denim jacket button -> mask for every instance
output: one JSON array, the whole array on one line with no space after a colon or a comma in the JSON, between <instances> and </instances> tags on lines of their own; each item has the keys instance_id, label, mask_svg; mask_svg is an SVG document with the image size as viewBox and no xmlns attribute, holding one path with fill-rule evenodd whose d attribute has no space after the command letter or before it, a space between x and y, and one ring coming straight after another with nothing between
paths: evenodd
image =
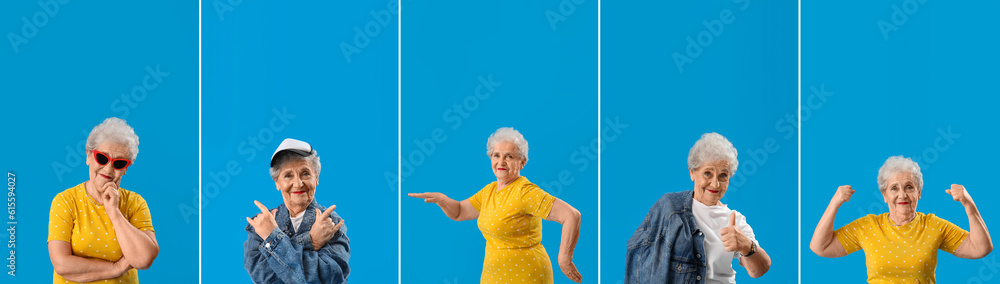
<instances>
[{"instance_id":1,"label":"denim jacket button","mask_svg":"<svg viewBox=\"0 0 1000 284\"><path fill-rule=\"evenodd\" d=\"M701 280L701 276L699 274L697 277L696 275L696 280Z\"/></svg>"},{"instance_id":2,"label":"denim jacket button","mask_svg":"<svg viewBox=\"0 0 1000 284\"><path fill-rule=\"evenodd\" d=\"M701 257L700 254L696 254L696 258L700 258Z\"/></svg>"}]
</instances>

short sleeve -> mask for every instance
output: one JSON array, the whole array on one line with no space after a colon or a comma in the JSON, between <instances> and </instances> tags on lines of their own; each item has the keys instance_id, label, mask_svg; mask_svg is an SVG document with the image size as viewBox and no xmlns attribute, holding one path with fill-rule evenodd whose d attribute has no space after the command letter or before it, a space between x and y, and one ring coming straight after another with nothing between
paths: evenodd
<instances>
[{"instance_id":1,"label":"short sleeve","mask_svg":"<svg viewBox=\"0 0 1000 284\"><path fill-rule=\"evenodd\" d=\"M847 254L849 254L862 249L859 238L865 234L865 228L874 226L870 224L866 225L867 221L871 218L871 215L857 219L838 229L834 232L837 239L845 250Z\"/></svg>"},{"instance_id":2,"label":"short sleeve","mask_svg":"<svg viewBox=\"0 0 1000 284\"><path fill-rule=\"evenodd\" d=\"M544 191L534 184L528 184L523 186L521 196L523 207L523 213L528 214L545 219L547 218L552 209L552 207L556 198Z\"/></svg>"},{"instance_id":3,"label":"short sleeve","mask_svg":"<svg viewBox=\"0 0 1000 284\"><path fill-rule=\"evenodd\" d=\"M48 241L58 240L71 243L75 216L75 207L68 195L66 191L55 196L52 201L50 209L49 222L49 228Z\"/></svg>"},{"instance_id":4,"label":"short sleeve","mask_svg":"<svg viewBox=\"0 0 1000 284\"><path fill-rule=\"evenodd\" d=\"M931 214L934 230L941 233L941 242L940 249L953 254L957 248L961 245L968 235L967 231L948 221Z\"/></svg>"},{"instance_id":5,"label":"short sleeve","mask_svg":"<svg viewBox=\"0 0 1000 284\"><path fill-rule=\"evenodd\" d=\"M125 200L126 210L129 214L127 217L131 225L140 230L143 231L155 232L152 222L151 214L145 200L138 194L130 191Z\"/></svg>"},{"instance_id":6,"label":"short sleeve","mask_svg":"<svg viewBox=\"0 0 1000 284\"><path fill-rule=\"evenodd\" d=\"M483 199L483 195L484 197L486 191L496 187L495 182L489 184L469 198L468 199L476 211L480 213Z\"/></svg>"}]
</instances>

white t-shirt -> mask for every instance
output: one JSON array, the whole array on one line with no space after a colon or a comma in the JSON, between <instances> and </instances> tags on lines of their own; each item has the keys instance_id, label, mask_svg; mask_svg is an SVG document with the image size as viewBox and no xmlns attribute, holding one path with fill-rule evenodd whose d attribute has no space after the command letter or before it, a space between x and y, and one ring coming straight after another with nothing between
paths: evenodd
<instances>
[{"instance_id":1,"label":"white t-shirt","mask_svg":"<svg viewBox=\"0 0 1000 284\"><path fill-rule=\"evenodd\" d=\"M732 211L725 205L707 206L697 200L693 200L692 209L696 225L704 232L704 246L707 257L707 262L706 283L735 283L735 272L732 259L737 257L737 253L726 251L721 239L721 229L729 225L729 218ZM746 222L746 218L736 210L736 225L752 242L757 243L752 229Z\"/></svg>"},{"instance_id":2,"label":"white t-shirt","mask_svg":"<svg viewBox=\"0 0 1000 284\"><path fill-rule=\"evenodd\" d=\"M297 216L291 217L290 217L293 227L296 232L298 232L298 228L299 228L304 218L304 215L305 211L301 212Z\"/></svg>"}]
</instances>

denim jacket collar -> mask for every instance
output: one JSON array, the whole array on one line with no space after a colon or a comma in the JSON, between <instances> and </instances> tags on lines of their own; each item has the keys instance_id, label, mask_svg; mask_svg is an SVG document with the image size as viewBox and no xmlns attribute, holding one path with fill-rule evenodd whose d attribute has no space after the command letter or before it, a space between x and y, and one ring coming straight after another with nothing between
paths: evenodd
<instances>
[{"instance_id":1,"label":"denim jacket collar","mask_svg":"<svg viewBox=\"0 0 1000 284\"><path fill-rule=\"evenodd\" d=\"M296 231L291 222L290 217L290 212L283 202L278 208L275 218L275 220L278 226L286 235L291 236L296 235ZM314 199L313 202L309 204L303 213L304 217L300 226L298 232L308 232L315 221L316 214L310 214L310 212L314 212L319 206Z\"/></svg>"}]
</instances>

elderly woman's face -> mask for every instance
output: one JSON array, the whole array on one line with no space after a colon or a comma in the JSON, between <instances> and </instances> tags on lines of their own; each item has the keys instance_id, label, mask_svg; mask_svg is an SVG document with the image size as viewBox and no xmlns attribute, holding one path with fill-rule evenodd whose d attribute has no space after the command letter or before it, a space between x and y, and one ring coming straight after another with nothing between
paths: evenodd
<instances>
[{"instance_id":1,"label":"elderly woman's face","mask_svg":"<svg viewBox=\"0 0 1000 284\"><path fill-rule=\"evenodd\" d=\"M105 165L101 165L95 159L98 154L93 151L87 151L86 163L89 168L89 175L90 179L98 189L103 189L107 183L114 183L116 187L120 187L121 178L126 174L128 168L116 169L113 166L114 163L109 160ZM101 143L95 150L106 155L111 159L130 159L128 149L125 145L117 143Z\"/></svg>"},{"instance_id":2,"label":"elderly woman's face","mask_svg":"<svg viewBox=\"0 0 1000 284\"><path fill-rule=\"evenodd\" d=\"M511 142L500 142L493 147L490 157L492 169L498 181L503 181L508 182L520 176L519 172L525 165L527 160L521 157L516 146Z\"/></svg>"},{"instance_id":3,"label":"elderly woman's face","mask_svg":"<svg viewBox=\"0 0 1000 284\"><path fill-rule=\"evenodd\" d=\"M920 198L920 190L917 186L917 181L911 172L900 171L891 175L887 180L886 189L882 192L891 214L912 214L916 212L917 203Z\"/></svg>"},{"instance_id":4,"label":"elderly woman's face","mask_svg":"<svg viewBox=\"0 0 1000 284\"><path fill-rule=\"evenodd\" d=\"M283 164L275 181L276 189L281 191L285 204L290 210L299 212L305 209L313 200L316 186L318 185L318 179L311 163L304 159L300 159Z\"/></svg>"},{"instance_id":5,"label":"elderly woman's face","mask_svg":"<svg viewBox=\"0 0 1000 284\"><path fill-rule=\"evenodd\" d=\"M724 195L728 187L729 180L732 173L729 172L729 163L723 160L710 162L701 164L698 168L690 169L690 176L694 184L694 199L708 206L718 205L719 201Z\"/></svg>"}]
</instances>

